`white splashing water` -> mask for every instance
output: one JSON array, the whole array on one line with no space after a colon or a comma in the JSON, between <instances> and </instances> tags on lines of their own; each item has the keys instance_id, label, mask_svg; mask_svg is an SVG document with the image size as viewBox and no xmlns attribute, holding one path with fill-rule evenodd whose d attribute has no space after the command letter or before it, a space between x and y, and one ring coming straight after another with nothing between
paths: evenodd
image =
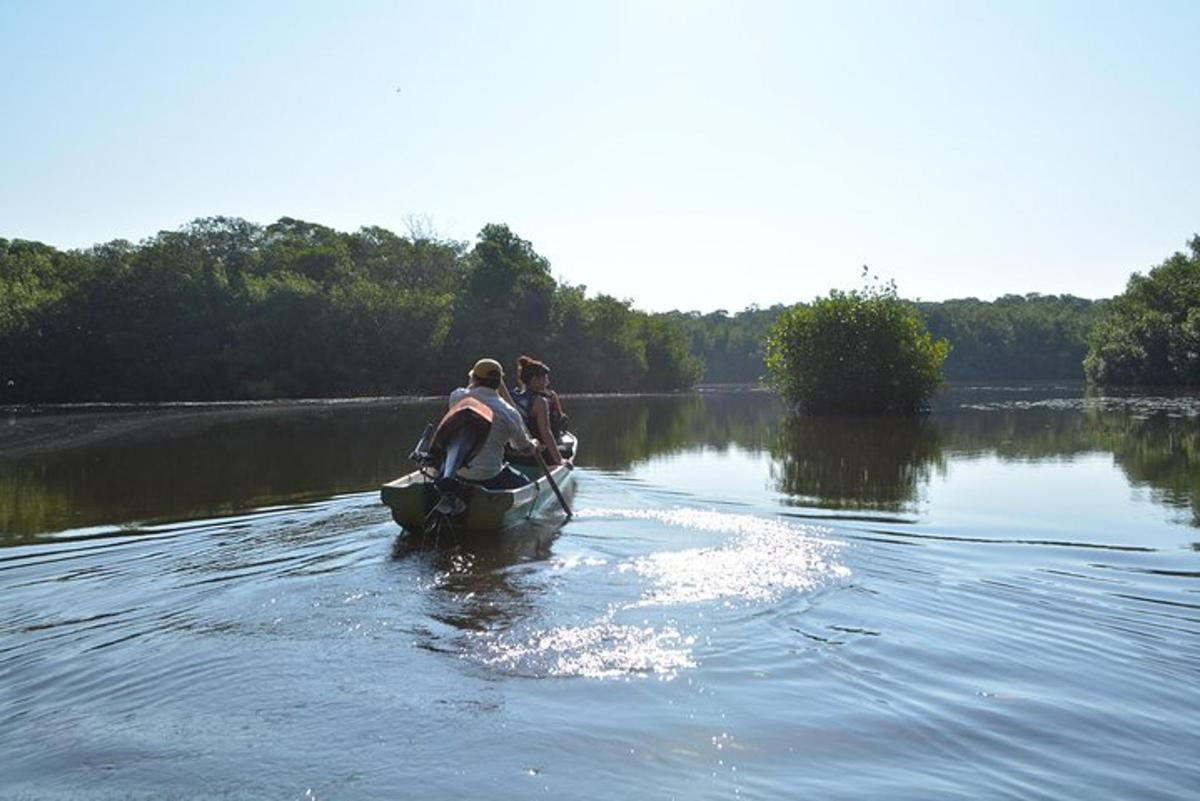
<instances>
[{"instance_id":1,"label":"white splashing water","mask_svg":"<svg viewBox=\"0 0 1200 801\"><path fill-rule=\"evenodd\" d=\"M840 543L817 534L829 530L768 518L683 508L661 510L641 509L611 509L582 511L577 516L647 520L697 531L732 534L722 546L661 552L627 561L616 567L619 572L635 572L649 582L638 601L615 605L596 623L507 633L487 643L486 664L524 674L597 678L626 678L639 675L671 679L681 670L697 666L692 651L696 638L671 625L622 625L613 619L621 612L642 607L660 607L716 601L759 603L776 601L786 593L811 591L850 576L850 570L836 560ZM587 558L563 563L560 568L605 566L605 560Z\"/></svg>"},{"instance_id":2,"label":"white splashing water","mask_svg":"<svg viewBox=\"0 0 1200 801\"><path fill-rule=\"evenodd\" d=\"M607 560L599 557L577 556L567 558L558 560L553 564L554 569L562 571L571 570L583 567L598 567L607 564Z\"/></svg>"},{"instance_id":3,"label":"white splashing water","mask_svg":"<svg viewBox=\"0 0 1200 801\"><path fill-rule=\"evenodd\" d=\"M621 678L636 675L650 675L665 679L673 678L679 670L697 666L690 652L696 637L684 635L671 625L660 629L649 626L620 625L608 619L584 626L567 626L537 631L520 638L503 638L489 644L488 664L521 673L592 678Z\"/></svg>"},{"instance_id":4,"label":"white splashing water","mask_svg":"<svg viewBox=\"0 0 1200 801\"><path fill-rule=\"evenodd\" d=\"M826 530L793 522L705 510L680 508L665 510L608 510L607 514L633 519L645 519L704 532L727 532L734 535L731 540L718 547L659 552L620 565L620 571L634 571L652 582L638 606L663 606L702 602L739 600L758 603L774 601L789 592L808 592L847 578L850 570L836 560L841 544L816 534Z\"/></svg>"}]
</instances>

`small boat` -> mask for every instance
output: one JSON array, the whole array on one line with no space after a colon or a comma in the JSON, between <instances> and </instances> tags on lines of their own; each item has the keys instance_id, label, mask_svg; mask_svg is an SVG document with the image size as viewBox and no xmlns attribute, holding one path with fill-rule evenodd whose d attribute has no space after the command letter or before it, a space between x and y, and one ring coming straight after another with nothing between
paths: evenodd
<instances>
[{"instance_id":1,"label":"small boat","mask_svg":"<svg viewBox=\"0 0 1200 801\"><path fill-rule=\"evenodd\" d=\"M532 457L510 454L508 463L529 478L531 483L514 489L490 490L468 481L458 480L455 484L453 504L447 504L445 494L440 487L438 471L424 467L381 486L381 501L391 509L393 518L401 526L412 531L426 531L437 518L449 523L451 528L479 531L499 530L523 522L539 512L556 508L560 502L541 468ZM573 480L572 469L563 464L550 467L548 471L563 494L569 494ZM578 439L572 433L565 433L559 443L560 452L573 458L578 453Z\"/></svg>"}]
</instances>

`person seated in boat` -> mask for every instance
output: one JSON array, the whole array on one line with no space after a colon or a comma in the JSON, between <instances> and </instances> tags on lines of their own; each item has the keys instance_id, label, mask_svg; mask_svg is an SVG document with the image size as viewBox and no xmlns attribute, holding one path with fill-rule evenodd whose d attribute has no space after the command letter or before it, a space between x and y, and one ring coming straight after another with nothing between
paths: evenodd
<instances>
[{"instance_id":1,"label":"person seated in boat","mask_svg":"<svg viewBox=\"0 0 1200 801\"><path fill-rule=\"evenodd\" d=\"M565 416L556 394L549 390L549 368L545 363L524 355L518 359L517 370L518 386L512 397L514 403L520 411L526 426L545 446L542 451L543 457L548 465L558 465L564 463L556 442L565 430Z\"/></svg>"},{"instance_id":2,"label":"person seated in boat","mask_svg":"<svg viewBox=\"0 0 1200 801\"><path fill-rule=\"evenodd\" d=\"M530 483L530 479L504 462L504 451L506 444L518 451L531 451L539 448L540 444L528 435L520 411L498 394L503 381L503 370L497 360L484 358L476 362L469 374L468 386L455 389L450 395L448 403L452 406L467 397L474 397L492 409L494 413L491 429L481 448L468 465L459 469L458 477L481 485L487 489L512 489Z\"/></svg>"}]
</instances>

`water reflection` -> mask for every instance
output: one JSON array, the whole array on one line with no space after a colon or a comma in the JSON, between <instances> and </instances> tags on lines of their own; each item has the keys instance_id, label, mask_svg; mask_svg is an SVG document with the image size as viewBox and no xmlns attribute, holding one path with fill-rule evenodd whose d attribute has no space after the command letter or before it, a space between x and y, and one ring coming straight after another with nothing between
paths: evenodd
<instances>
[{"instance_id":1,"label":"water reflection","mask_svg":"<svg viewBox=\"0 0 1200 801\"><path fill-rule=\"evenodd\" d=\"M395 476L408 469L407 455L428 418L434 415L439 404L398 402L374 405L315 405L268 410L254 409L164 410L77 415L26 415L26 425L50 432L70 446L8 457L0 440L0 543L13 544L42 532L134 521L212 517L266 505L328 497L335 494L362 490L377 484L382 476ZM56 433L64 428L73 434L65 439ZM105 431L121 432L104 439Z\"/></svg>"},{"instance_id":2,"label":"water reflection","mask_svg":"<svg viewBox=\"0 0 1200 801\"><path fill-rule=\"evenodd\" d=\"M438 625L415 629L419 648L456 655L506 674L530 677L583 676L594 678L626 678L633 675L673 676L678 670L696 665L690 653L696 638L683 634L673 625L650 625L645 609L637 609L636 622L623 620L624 604L606 603L603 609L561 608L562 584L609 568L606 559L553 560L552 547L562 528L554 522L531 522L500 533L456 533L432 548L430 539L414 533L397 539L392 553L400 571L417 563L422 576L424 616ZM605 581L606 591L615 589Z\"/></svg>"},{"instance_id":3,"label":"water reflection","mask_svg":"<svg viewBox=\"0 0 1200 801\"><path fill-rule=\"evenodd\" d=\"M807 506L895 511L903 511L918 499L919 492L934 471L945 467L941 432L937 425L924 418L858 417L809 417L797 416L784 419L771 450L773 461L771 472L779 490L789 496L791 503Z\"/></svg>"},{"instance_id":4,"label":"water reflection","mask_svg":"<svg viewBox=\"0 0 1200 801\"><path fill-rule=\"evenodd\" d=\"M772 451L777 488L794 503L827 508L852 508L901 512L913 509L932 476L944 471L949 460L972 460L991 457L1006 461L1041 462L1072 459L1093 453L1110 453L1130 484L1148 489L1155 503L1184 511L1192 525L1200 526L1200 425L1196 418L1176 414L1174 404L1158 411L1143 398L1132 398L1127 406L1108 398L1098 404L1057 403L1054 399L1043 405L1026 401L987 408L942 408L926 419L846 418L793 418L782 420Z\"/></svg>"},{"instance_id":5,"label":"water reflection","mask_svg":"<svg viewBox=\"0 0 1200 801\"><path fill-rule=\"evenodd\" d=\"M582 466L621 472L652 459L693 451L725 453L732 449L769 457L774 487L791 505L904 512L920 503L925 486L952 461L992 458L1021 461L1071 460L1085 454L1108 453L1133 485L1147 488L1154 502L1182 511L1194 525L1200 525L1200 395L1090 394L1081 385L1034 387L963 387L944 394L929 418L789 418L779 400L764 392L700 393L674 396L569 398L569 413L581 438ZM214 516L260 506L372 489L409 469L407 453L425 423L438 413L439 401L332 405L282 409L248 415L189 410L122 413L105 417L111 427L137 429L134 433L33 453L0 452L0 544L26 542L43 532L140 521Z\"/></svg>"},{"instance_id":6,"label":"water reflection","mask_svg":"<svg viewBox=\"0 0 1200 801\"><path fill-rule=\"evenodd\" d=\"M785 406L774 396L764 391L702 393L670 396L631 396L570 399L570 410L574 428L581 433L586 465L610 470L624 470L636 463L658 455L674 453L700 447L722 450L734 445L750 450L764 450L769 447Z\"/></svg>"},{"instance_id":7,"label":"water reflection","mask_svg":"<svg viewBox=\"0 0 1200 801\"><path fill-rule=\"evenodd\" d=\"M499 534L462 532L448 536L445 542L437 542L418 534L397 538L392 555L397 561L424 560L428 565L430 587L437 591L429 596L437 604L428 616L457 630L479 633L504 630L521 618L533 614L539 597L547 591L545 587L530 583L522 565L546 561L551 557L552 545L560 530L560 525L531 521Z\"/></svg>"},{"instance_id":8,"label":"water reflection","mask_svg":"<svg viewBox=\"0 0 1200 801\"><path fill-rule=\"evenodd\" d=\"M1190 509L1191 525L1200 526L1200 425L1195 419L1159 414L1147 418L1132 414L1118 415L1094 413L1088 416L1097 438L1114 456L1115 462L1135 485L1149 488L1157 502L1180 509Z\"/></svg>"},{"instance_id":9,"label":"water reflection","mask_svg":"<svg viewBox=\"0 0 1200 801\"><path fill-rule=\"evenodd\" d=\"M1200 397L1193 393L1146 394L1098 391L1076 384L1035 386L956 387L941 396L934 413L923 419L854 417L790 417L781 403L768 393L717 393L655 398L599 398L577 404L576 418L588 444L588 462L612 470L625 470L645 460L698 449L724 451L732 447L771 454L774 486L792 504L827 508L906 512L918 505L930 478L943 472L949 460L997 459L1035 462L1070 460L1093 453L1110 453L1131 484L1149 489L1154 502L1185 511L1194 526L1200 523Z\"/></svg>"}]
</instances>

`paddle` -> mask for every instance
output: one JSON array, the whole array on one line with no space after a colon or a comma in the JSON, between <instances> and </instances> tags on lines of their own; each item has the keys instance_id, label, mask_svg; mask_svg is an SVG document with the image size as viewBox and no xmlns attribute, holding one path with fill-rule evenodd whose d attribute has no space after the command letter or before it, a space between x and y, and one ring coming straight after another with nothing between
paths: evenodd
<instances>
[{"instance_id":1,"label":"paddle","mask_svg":"<svg viewBox=\"0 0 1200 801\"><path fill-rule=\"evenodd\" d=\"M534 448L534 456L544 475L554 492L568 518L572 518L573 514L567 503L562 492L555 481L539 449Z\"/></svg>"}]
</instances>

